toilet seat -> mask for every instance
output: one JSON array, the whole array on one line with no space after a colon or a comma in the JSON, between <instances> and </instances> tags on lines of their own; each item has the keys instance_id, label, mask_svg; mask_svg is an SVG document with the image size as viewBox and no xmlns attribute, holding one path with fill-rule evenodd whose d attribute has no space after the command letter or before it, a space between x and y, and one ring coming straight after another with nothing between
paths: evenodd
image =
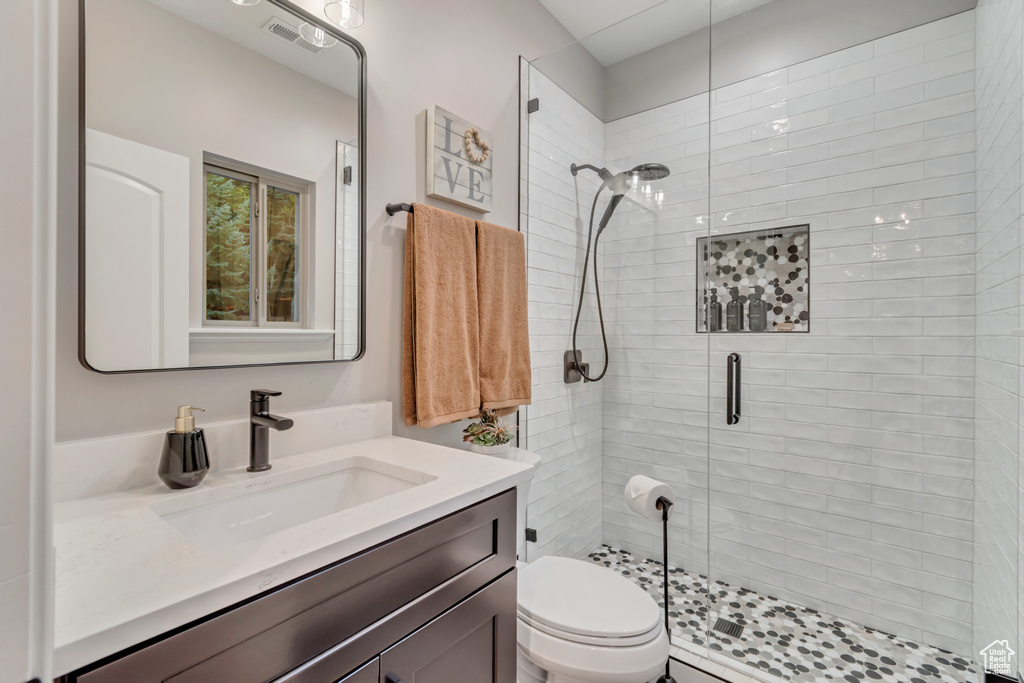
<instances>
[{"instance_id":1,"label":"toilet seat","mask_svg":"<svg viewBox=\"0 0 1024 683\"><path fill-rule=\"evenodd\" d=\"M563 631L532 619L521 612L518 615L519 620L537 630L557 638L580 644L593 645L601 647L626 647L646 644L656 638L661 630L660 623L647 632L642 634L626 637L616 637L596 636L574 633Z\"/></svg>"},{"instance_id":2,"label":"toilet seat","mask_svg":"<svg viewBox=\"0 0 1024 683\"><path fill-rule=\"evenodd\" d=\"M652 642L663 632L661 613L655 601L641 588L624 577L604 567L572 559L550 556L537 560L519 571L518 619L539 631L570 642L605 647L630 647Z\"/></svg>"}]
</instances>

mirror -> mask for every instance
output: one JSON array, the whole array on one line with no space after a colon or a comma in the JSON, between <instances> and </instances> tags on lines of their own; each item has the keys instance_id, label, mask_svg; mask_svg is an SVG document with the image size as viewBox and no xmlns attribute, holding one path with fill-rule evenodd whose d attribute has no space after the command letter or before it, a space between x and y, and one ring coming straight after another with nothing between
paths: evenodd
<instances>
[{"instance_id":1,"label":"mirror","mask_svg":"<svg viewBox=\"0 0 1024 683\"><path fill-rule=\"evenodd\" d=\"M106 373L213 367L356 360L364 350L365 54L358 43L286 0L265 0L243 5L234 0L82 0L82 205L80 221L80 359L87 368Z\"/></svg>"}]
</instances>

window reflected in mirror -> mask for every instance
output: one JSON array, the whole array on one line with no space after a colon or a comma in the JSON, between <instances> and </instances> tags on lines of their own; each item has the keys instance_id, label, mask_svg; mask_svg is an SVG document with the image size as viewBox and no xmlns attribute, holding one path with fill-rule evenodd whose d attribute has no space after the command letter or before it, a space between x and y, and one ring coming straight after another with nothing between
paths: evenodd
<instances>
[{"instance_id":1,"label":"window reflected in mirror","mask_svg":"<svg viewBox=\"0 0 1024 683\"><path fill-rule=\"evenodd\" d=\"M254 182L231 177L208 169L206 175L206 321L251 321L252 276L251 235L254 215L252 197L254 190Z\"/></svg>"},{"instance_id":2,"label":"window reflected in mirror","mask_svg":"<svg viewBox=\"0 0 1024 683\"><path fill-rule=\"evenodd\" d=\"M298 320L295 304L297 257L297 246L298 194L281 188L268 187L267 194L267 293L267 319L272 322L294 322Z\"/></svg>"}]
</instances>

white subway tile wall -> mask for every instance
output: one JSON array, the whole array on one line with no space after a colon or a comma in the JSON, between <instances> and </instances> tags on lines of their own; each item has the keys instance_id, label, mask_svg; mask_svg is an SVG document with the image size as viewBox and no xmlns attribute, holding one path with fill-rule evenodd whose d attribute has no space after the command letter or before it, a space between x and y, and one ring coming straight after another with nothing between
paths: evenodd
<instances>
[{"instance_id":1,"label":"white subway tile wall","mask_svg":"<svg viewBox=\"0 0 1024 683\"><path fill-rule=\"evenodd\" d=\"M1012 332L1020 327L1021 280L1020 219L1021 210L1022 46L1023 39L1021 2L1006 0L981 0L976 10L978 30L976 88L977 142L977 247L975 417L976 458L975 481L974 595L975 653L996 640L1009 640L1016 653L1022 652L1021 632L1024 628L1024 586L1018 583L1021 544L1018 534L1024 532L1018 506L1023 497L1020 477L1021 373L1024 349Z\"/></svg>"},{"instance_id":2,"label":"white subway tile wall","mask_svg":"<svg viewBox=\"0 0 1024 683\"><path fill-rule=\"evenodd\" d=\"M526 228L528 251L529 313L533 375L533 399L525 411L526 447L540 454L543 460L535 475L527 508L528 526L538 531L538 543L528 545L527 556L530 561L549 554L583 558L602 540L602 407L604 382L563 384L563 353L571 348L572 326L579 296L586 241L584 214L600 184L593 173L583 171L574 179L569 170L572 163L604 164L604 124L541 73L530 66L528 97L540 99L540 110L529 115L528 165L529 187ZM592 280L586 293L577 342L593 372L600 371L603 356Z\"/></svg>"},{"instance_id":3,"label":"white subway tile wall","mask_svg":"<svg viewBox=\"0 0 1024 683\"><path fill-rule=\"evenodd\" d=\"M553 402L529 413L530 447L561 464L571 488L564 492L548 471L530 511L560 510L546 520L567 519L558 529L577 528L571 508L590 501L578 476L603 457L603 524L598 536L605 542L645 556L660 556L660 528L626 511L621 488L633 473L669 481L680 500L669 534L672 559L688 570L707 573L716 578L970 656L973 518L975 220L974 13L969 12L721 89L649 111L605 124L603 146L579 148L601 126L548 80L533 71L542 111L530 116L531 333L535 343L536 391ZM696 241L698 236L810 223L810 294L814 319L811 333L709 336L696 333ZM592 187L576 196L566 161L585 152L614 172L652 161L669 165L672 176L630 193L601 239L604 304L613 364L601 385L562 385L560 366L579 278ZM743 419L736 427L725 426L725 356L734 351L743 355ZM542 537L538 552L576 555L589 526L555 543ZM593 327L588 327L587 360L599 361ZM535 442L537 424L554 440Z\"/></svg>"}]
</instances>

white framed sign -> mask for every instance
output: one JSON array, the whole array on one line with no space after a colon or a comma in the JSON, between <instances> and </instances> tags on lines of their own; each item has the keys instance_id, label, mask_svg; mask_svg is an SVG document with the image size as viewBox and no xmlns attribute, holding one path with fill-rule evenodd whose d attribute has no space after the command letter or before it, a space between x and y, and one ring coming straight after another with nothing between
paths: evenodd
<instances>
[{"instance_id":1,"label":"white framed sign","mask_svg":"<svg viewBox=\"0 0 1024 683\"><path fill-rule=\"evenodd\" d=\"M490 133L438 106L427 109L426 194L486 213L492 211L493 187L492 173L493 163L493 139Z\"/></svg>"}]
</instances>

